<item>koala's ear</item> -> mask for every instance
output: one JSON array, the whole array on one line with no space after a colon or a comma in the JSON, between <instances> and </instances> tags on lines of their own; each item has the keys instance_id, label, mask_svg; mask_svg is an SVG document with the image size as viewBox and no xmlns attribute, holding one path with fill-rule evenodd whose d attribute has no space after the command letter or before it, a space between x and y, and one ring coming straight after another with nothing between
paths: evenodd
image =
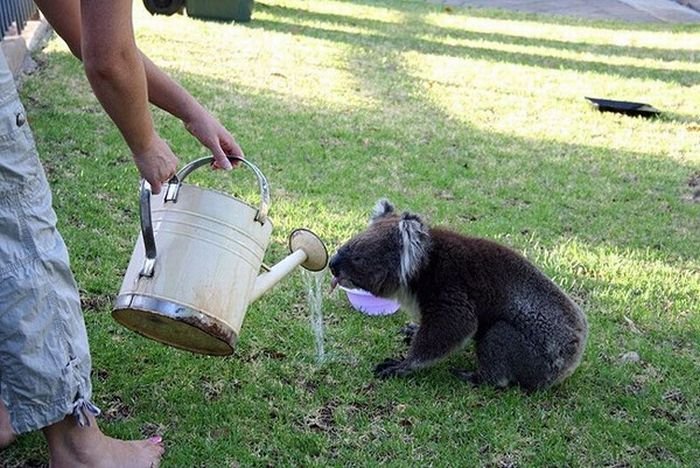
<instances>
[{"instance_id":1,"label":"koala's ear","mask_svg":"<svg viewBox=\"0 0 700 468\"><path fill-rule=\"evenodd\" d=\"M404 212L401 217L398 226L402 242L400 265L400 279L403 284L407 284L413 275L421 266L425 260L427 251L430 241L429 230L420 217L416 215Z\"/></svg>"},{"instance_id":2,"label":"koala's ear","mask_svg":"<svg viewBox=\"0 0 700 468\"><path fill-rule=\"evenodd\" d=\"M385 198L378 200L373 209L370 218L370 225L382 218L386 216L395 212L394 206Z\"/></svg>"}]
</instances>

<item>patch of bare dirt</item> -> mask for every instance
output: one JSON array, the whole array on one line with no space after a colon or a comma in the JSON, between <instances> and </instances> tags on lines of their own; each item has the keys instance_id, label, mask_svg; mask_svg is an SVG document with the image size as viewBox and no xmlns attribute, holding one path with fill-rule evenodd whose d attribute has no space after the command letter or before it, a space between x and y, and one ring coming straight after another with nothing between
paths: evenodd
<instances>
[{"instance_id":1,"label":"patch of bare dirt","mask_svg":"<svg viewBox=\"0 0 700 468\"><path fill-rule=\"evenodd\" d=\"M133 410L118 396L112 396L106 403L102 405L102 415L105 420L109 422L123 421L131 417Z\"/></svg>"},{"instance_id":2,"label":"patch of bare dirt","mask_svg":"<svg viewBox=\"0 0 700 468\"><path fill-rule=\"evenodd\" d=\"M684 201L689 202L696 203L700 203L700 172L696 172L690 176L687 182L690 192L683 196Z\"/></svg>"},{"instance_id":3,"label":"patch of bare dirt","mask_svg":"<svg viewBox=\"0 0 700 468\"><path fill-rule=\"evenodd\" d=\"M335 430L334 413L338 405L337 401L331 400L306 417L305 422L306 427L314 431L327 432L332 432Z\"/></svg>"},{"instance_id":4,"label":"patch of bare dirt","mask_svg":"<svg viewBox=\"0 0 700 468\"><path fill-rule=\"evenodd\" d=\"M88 293L84 291L80 291L80 296L81 304L83 311L88 312L99 312L106 309L110 308L113 301L113 296L106 294L94 294Z\"/></svg>"}]
</instances>

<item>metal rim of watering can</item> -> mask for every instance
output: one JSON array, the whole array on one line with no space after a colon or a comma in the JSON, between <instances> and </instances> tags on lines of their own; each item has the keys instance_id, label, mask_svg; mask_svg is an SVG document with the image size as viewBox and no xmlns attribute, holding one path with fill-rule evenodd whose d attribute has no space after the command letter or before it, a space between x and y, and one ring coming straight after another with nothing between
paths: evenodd
<instances>
[{"instance_id":1,"label":"metal rim of watering can","mask_svg":"<svg viewBox=\"0 0 700 468\"><path fill-rule=\"evenodd\" d=\"M305 236L307 240L313 242L314 252L307 252L307 260L301 264L302 267L311 272L318 272L323 270L327 267L329 257L327 248L319 236L309 229L303 228L297 228L288 236L288 250L292 253L298 248L303 247L300 245L296 245L296 240L300 235Z\"/></svg>"},{"instance_id":2,"label":"metal rim of watering can","mask_svg":"<svg viewBox=\"0 0 700 468\"><path fill-rule=\"evenodd\" d=\"M157 252L151 216L151 186L146 180L142 180L140 188L140 221L145 250L145 258L144 263L139 276L153 277ZM268 181L260 169L248 160L234 156L227 157L231 162L239 161L251 169L257 178L260 190L261 200L254 220L265 225L270 204L270 190ZM179 170L169 181L164 198L164 202L176 202L181 184L192 171L204 165L211 164L216 160L212 157L203 157L189 163Z\"/></svg>"},{"instance_id":3,"label":"metal rim of watering can","mask_svg":"<svg viewBox=\"0 0 700 468\"><path fill-rule=\"evenodd\" d=\"M223 356L232 354L238 337L237 333L231 329L229 325L217 318L185 305L168 300L139 294L130 293L117 296L112 314L115 320L131 330L141 335L172 346L181 349L202 354ZM166 335L154 333L134 324L134 320L144 314L149 317L149 321L159 320L185 327L193 327L188 329L188 335L192 337L191 332L202 333L213 339L214 345L206 347L195 347L191 340L187 346L183 341L169 339Z\"/></svg>"}]
</instances>

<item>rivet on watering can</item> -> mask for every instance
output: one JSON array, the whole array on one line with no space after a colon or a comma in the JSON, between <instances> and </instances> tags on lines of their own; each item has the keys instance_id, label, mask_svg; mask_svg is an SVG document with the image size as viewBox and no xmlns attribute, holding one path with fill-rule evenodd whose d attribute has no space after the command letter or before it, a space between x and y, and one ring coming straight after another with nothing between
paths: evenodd
<instances>
[{"instance_id":1,"label":"rivet on watering can","mask_svg":"<svg viewBox=\"0 0 700 468\"><path fill-rule=\"evenodd\" d=\"M23 113L20 112L16 114L16 125L19 127L23 126L26 121L26 119Z\"/></svg>"}]
</instances>

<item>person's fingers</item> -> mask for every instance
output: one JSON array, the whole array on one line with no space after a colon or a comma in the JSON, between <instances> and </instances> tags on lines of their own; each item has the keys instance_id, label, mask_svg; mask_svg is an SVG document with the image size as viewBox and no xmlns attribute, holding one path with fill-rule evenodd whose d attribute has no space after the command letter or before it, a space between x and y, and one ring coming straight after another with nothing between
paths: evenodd
<instances>
[{"instance_id":1,"label":"person's fingers","mask_svg":"<svg viewBox=\"0 0 700 468\"><path fill-rule=\"evenodd\" d=\"M225 150L227 154L238 157L243 158L245 157L241 148L230 134L226 133L221 141L221 147Z\"/></svg>"},{"instance_id":2,"label":"person's fingers","mask_svg":"<svg viewBox=\"0 0 700 468\"><path fill-rule=\"evenodd\" d=\"M245 157L242 151L238 145L233 141L231 145L227 148L224 148L227 154L234 157L243 159ZM233 167L236 168L241 164L239 159L234 159L232 162Z\"/></svg>"},{"instance_id":3,"label":"person's fingers","mask_svg":"<svg viewBox=\"0 0 700 468\"><path fill-rule=\"evenodd\" d=\"M221 169L228 170L232 169L231 163L228 159L222 148L217 143L211 146L214 146L211 148L214 159L214 166Z\"/></svg>"},{"instance_id":4,"label":"person's fingers","mask_svg":"<svg viewBox=\"0 0 700 468\"><path fill-rule=\"evenodd\" d=\"M234 141L233 142L231 152L229 153L233 155L241 158L245 158L245 156L242 150L238 144Z\"/></svg>"},{"instance_id":5,"label":"person's fingers","mask_svg":"<svg viewBox=\"0 0 700 468\"><path fill-rule=\"evenodd\" d=\"M246 158L242 150L233 137L225 130L221 138L221 146L226 154L240 158ZM237 167L240 165L240 161L234 160L232 163L233 167Z\"/></svg>"},{"instance_id":6,"label":"person's fingers","mask_svg":"<svg viewBox=\"0 0 700 468\"><path fill-rule=\"evenodd\" d=\"M151 186L151 192L154 196L160 193L162 184L160 183L162 182L155 180L153 180L148 182Z\"/></svg>"},{"instance_id":7,"label":"person's fingers","mask_svg":"<svg viewBox=\"0 0 700 468\"><path fill-rule=\"evenodd\" d=\"M240 147L231 133L227 129L220 125L216 132L216 136L219 143L221 147L225 153L231 156L243 157L243 153Z\"/></svg>"}]
</instances>

